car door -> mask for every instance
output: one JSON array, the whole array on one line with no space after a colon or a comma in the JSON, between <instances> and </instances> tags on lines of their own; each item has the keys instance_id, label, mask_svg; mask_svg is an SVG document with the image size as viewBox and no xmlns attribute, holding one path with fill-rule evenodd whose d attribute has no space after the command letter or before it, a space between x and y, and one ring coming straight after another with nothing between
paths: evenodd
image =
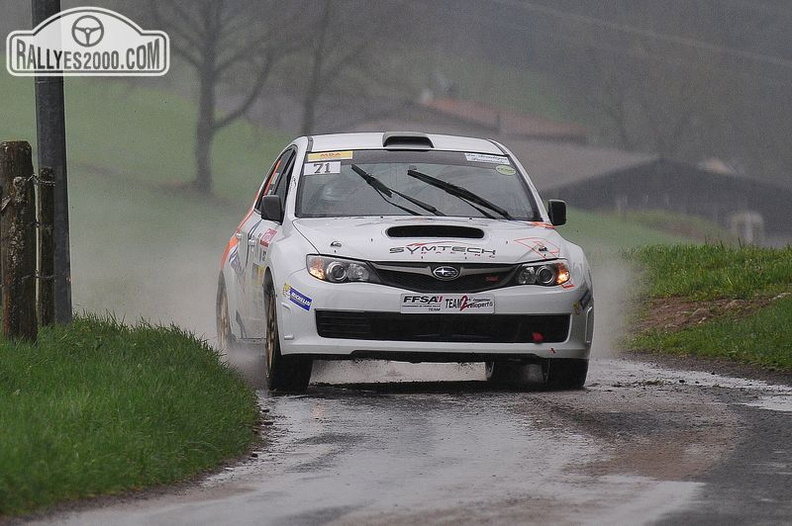
<instances>
[{"instance_id":1,"label":"car door","mask_svg":"<svg viewBox=\"0 0 792 526\"><path fill-rule=\"evenodd\" d=\"M289 148L280 156L267 181L263 186L254 206L254 216L258 219L247 234L247 242L246 271L247 287L246 324L251 338L263 338L265 329L264 310L264 290L265 262L269 246L280 234L281 224L275 221L263 220L259 206L260 198L265 195L278 195L284 204L290 182L296 155L296 148Z\"/></svg>"}]
</instances>

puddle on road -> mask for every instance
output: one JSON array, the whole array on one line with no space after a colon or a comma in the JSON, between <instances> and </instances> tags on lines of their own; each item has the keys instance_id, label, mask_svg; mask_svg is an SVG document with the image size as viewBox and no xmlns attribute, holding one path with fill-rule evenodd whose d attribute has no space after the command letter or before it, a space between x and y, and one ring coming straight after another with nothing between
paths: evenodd
<instances>
[{"instance_id":1,"label":"puddle on road","mask_svg":"<svg viewBox=\"0 0 792 526\"><path fill-rule=\"evenodd\" d=\"M670 369L651 364L621 360L592 360L590 380L607 385L615 382L628 383L642 382L646 384L659 383L670 385L678 384L709 388L719 388L735 390L754 400L743 402L739 404L782 412L792 412L792 386L773 384L764 381L724 376L705 372Z\"/></svg>"},{"instance_id":2,"label":"puddle on road","mask_svg":"<svg viewBox=\"0 0 792 526\"><path fill-rule=\"evenodd\" d=\"M771 396L761 397L758 401L746 403L744 405L775 411L786 412L792 412L792 395L788 394L781 396Z\"/></svg>"},{"instance_id":3,"label":"puddle on road","mask_svg":"<svg viewBox=\"0 0 792 526\"><path fill-rule=\"evenodd\" d=\"M322 383L334 385L343 384L380 383L431 382L480 381L485 381L484 366L480 363L419 363L415 364L399 362L381 361L354 361L350 362L342 361L315 362L312 377L312 383Z\"/></svg>"}]
</instances>

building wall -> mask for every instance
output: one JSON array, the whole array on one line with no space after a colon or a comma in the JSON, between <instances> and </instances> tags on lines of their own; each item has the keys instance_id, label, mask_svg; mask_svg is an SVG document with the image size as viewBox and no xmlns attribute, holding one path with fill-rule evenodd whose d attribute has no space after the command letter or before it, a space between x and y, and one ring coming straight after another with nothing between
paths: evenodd
<instances>
[{"instance_id":1,"label":"building wall","mask_svg":"<svg viewBox=\"0 0 792 526\"><path fill-rule=\"evenodd\" d=\"M636 210L664 210L706 218L728 228L733 214L747 212L758 213L762 218L766 230L773 234L792 233L792 191L746 178L709 172L688 164L671 161L660 160L655 162L611 173L595 178L545 191L545 197L563 199L572 206L585 209L617 211Z\"/></svg>"}]
</instances>

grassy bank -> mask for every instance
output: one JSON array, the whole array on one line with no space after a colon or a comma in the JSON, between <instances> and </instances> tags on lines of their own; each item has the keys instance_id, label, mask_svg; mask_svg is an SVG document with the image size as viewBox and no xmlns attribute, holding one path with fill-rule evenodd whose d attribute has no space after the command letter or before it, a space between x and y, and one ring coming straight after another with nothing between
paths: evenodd
<instances>
[{"instance_id":1,"label":"grassy bank","mask_svg":"<svg viewBox=\"0 0 792 526\"><path fill-rule=\"evenodd\" d=\"M177 482L212 468L222 461L243 454L254 439L258 411L253 393L237 375L221 364L212 349L179 329L142 326L131 329L111 320L82 317L71 326L43 329L38 346L0 341L0 494L0 516L22 513L68 500Z\"/></svg>"},{"instance_id":2,"label":"grassy bank","mask_svg":"<svg viewBox=\"0 0 792 526\"><path fill-rule=\"evenodd\" d=\"M639 330L627 342L630 349L659 351L666 353L731 359L736 361L792 371L792 334L787 326L792 316L792 247L777 249L750 247L733 248L720 245L686 246L688 245L646 247L632 251L629 256L641 269L648 302L636 321Z\"/></svg>"}]
</instances>

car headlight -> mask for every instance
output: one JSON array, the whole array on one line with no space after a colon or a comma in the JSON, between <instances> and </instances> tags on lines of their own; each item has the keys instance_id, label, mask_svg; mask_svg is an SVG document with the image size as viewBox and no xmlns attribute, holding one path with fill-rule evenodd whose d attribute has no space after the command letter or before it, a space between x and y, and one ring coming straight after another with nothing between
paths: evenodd
<instances>
[{"instance_id":1,"label":"car headlight","mask_svg":"<svg viewBox=\"0 0 792 526\"><path fill-rule=\"evenodd\" d=\"M552 286L561 285L567 282L572 278L568 267L564 262L558 261L549 263L536 263L523 265L517 275L517 283L521 285L533 285Z\"/></svg>"},{"instance_id":2,"label":"car headlight","mask_svg":"<svg viewBox=\"0 0 792 526\"><path fill-rule=\"evenodd\" d=\"M333 283L356 282L376 282L378 281L368 265L363 262L332 257L315 255L308 255L306 262L308 272L314 277L321 280Z\"/></svg>"}]
</instances>

